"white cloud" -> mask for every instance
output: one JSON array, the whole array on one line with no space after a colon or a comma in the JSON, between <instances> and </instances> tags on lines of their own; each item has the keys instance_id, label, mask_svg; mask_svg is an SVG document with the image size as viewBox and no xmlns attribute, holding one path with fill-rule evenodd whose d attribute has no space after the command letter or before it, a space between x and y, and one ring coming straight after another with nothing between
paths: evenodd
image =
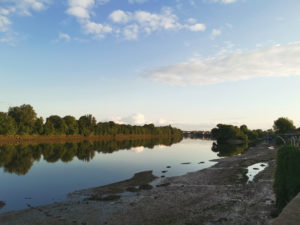
<instances>
[{"instance_id":1,"label":"white cloud","mask_svg":"<svg viewBox=\"0 0 300 225\"><path fill-rule=\"evenodd\" d=\"M51 1L52 0L9 0L3 1L6 2L6 10L9 11L8 14L14 13L18 13L24 15L29 16L33 15L30 13L33 11L39 11L43 10L47 8Z\"/></svg>"},{"instance_id":2,"label":"white cloud","mask_svg":"<svg viewBox=\"0 0 300 225\"><path fill-rule=\"evenodd\" d=\"M132 15L121 10L115 10L117 11L114 11L110 14L109 18L115 23L128 23L130 19L131 16Z\"/></svg>"},{"instance_id":3,"label":"white cloud","mask_svg":"<svg viewBox=\"0 0 300 225\"><path fill-rule=\"evenodd\" d=\"M89 21L88 20L85 24L84 22L84 28L86 32L86 33L91 34L95 34L97 38L98 37L103 38L105 34L110 33L112 32L112 28L110 26L106 25L104 25Z\"/></svg>"},{"instance_id":4,"label":"white cloud","mask_svg":"<svg viewBox=\"0 0 300 225\"><path fill-rule=\"evenodd\" d=\"M129 0L127 1L131 4L137 3L141 4L146 2L149 0Z\"/></svg>"},{"instance_id":5,"label":"white cloud","mask_svg":"<svg viewBox=\"0 0 300 225\"><path fill-rule=\"evenodd\" d=\"M204 24L198 23L195 19L191 18L186 21L190 24L180 24L178 17L174 14L170 8L163 8L160 13L153 13L141 10L136 11L132 12L126 12L119 10L114 11L109 15L109 19L113 22L122 26L115 30L123 30L123 34L124 38L129 40L133 40L137 39L140 33L144 33L148 35L155 31L166 30L170 30L177 31L182 29L186 29L194 32L205 31L206 27Z\"/></svg>"},{"instance_id":6,"label":"white cloud","mask_svg":"<svg viewBox=\"0 0 300 225\"><path fill-rule=\"evenodd\" d=\"M0 13L0 43L4 43L12 45L15 45L18 41L22 39L20 35L16 32L13 30L12 26L13 22L13 18L12 17L17 15L22 16L31 16L33 12L37 12L46 9L51 1L52 0L0 0L1 4Z\"/></svg>"},{"instance_id":7,"label":"white cloud","mask_svg":"<svg viewBox=\"0 0 300 225\"><path fill-rule=\"evenodd\" d=\"M189 23L193 24L197 23L197 20L194 18L190 18L186 21Z\"/></svg>"},{"instance_id":8,"label":"white cloud","mask_svg":"<svg viewBox=\"0 0 300 225\"><path fill-rule=\"evenodd\" d=\"M142 114L139 113L132 116L133 117L128 118L128 122L131 124L140 125L144 125L146 123L145 116Z\"/></svg>"},{"instance_id":9,"label":"white cloud","mask_svg":"<svg viewBox=\"0 0 300 225\"><path fill-rule=\"evenodd\" d=\"M134 20L138 23L139 23L142 28L148 33L161 29L168 30L173 30L180 29L181 25L178 21L178 19L176 15L172 13L172 10L168 8L163 9L163 10L161 14L150 13L146 11L136 11L134 15Z\"/></svg>"},{"instance_id":10,"label":"white cloud","mask_svg":"<svg viewBox=\"0 0 300 225\"><path fill-rule=\"evenodd\" d=\"M95 38L104 38L107 33L111 33L112 31L112 27L108 25L100 24L102 23L97 23L91 20L91 16L93 8L98 4L104 4L110 1L108 0L97 0L99 1L91 0L69 0L69 7L66 12L70 15L75 17L78 21L79 23L82 27L85 33L94 35Z\"/></svg>"},{"instance_id":11,"label":"white cloud","mask_svg":"<svg viewBox=\"0 0 300 225\"><path fill-rule=\"evenodd\" d=\"M195 32L201 31L205 31L206 30L206 26L203 24L198 23L193 25L188 26L188 29Z\"/></svg>"},{"instance_id":12,"label":"white cloud","mask_svg":"<svg viewBox=\"0 0 300 225\"><path fill-rule=\"evenodd\" d=\"M218 29L214 29L211 31L210 38L213 39L214 39L222 34L222 31Z\"/></svg>"},{"instance_id":13,"label":"white cloud","mask_svg":"<svg viewBox=\"0 0 300 225\"><path fill-rule=\"evenodd\" d=\"M130 116L126 117L123 118L119 117L112 118L112 121L116 122L114 123L123 124L140 125L143 125L147 123L151 123L149 122L147 122L144 115L140 113L137 113Z\"/></svg>"},{"instance_id":14,"label":"white cloud","mask_svg":"<svg viewBox=\"0 0 300 225\"><path fill-rule=\"evenodd\" d=\"M127 26L126 26L123 31L123 36L124 34L125 39L130 40L136 40L138 37L139 27L135 24Z\"/></svg>"},{"instance_id":15,"label":"white cloud","mask_svg":"<svg viewBox=\"0 0 300 225\"><path fill-rule=\"evenodd\" d=\"M192 62L185 63L181 63L164 67L147 70L146 75L154 81L178 85L203 85L220 83L228 81L232 81L245 80L260 77L283 77L295 75L300 75L300 66L299 62L300 58L300 42L280 46L276 46L266 49L259 49L249 52L238 52L232 53L226 56L218 56Z\"/></svg>"},{"instance_id":16,"label":"white cloud","mask_svg":"<svg viewBox=\"0 0 300 225\"><path fill-rule=\"evenodd\" d=\"M89 12L86 8L75 6L77 7L72 7L67 10L67 13L70 15L74 16L78 18L82 18L83 19L88 18L90 17Z\"/></svg>"},{"instance_id":17,"label":"white cloud","mask_svg":"<svg viewBox=\"0 0 300 225\"><path fill-rule=\"evenodd\" d=\"M212 2L219 2L225 4L229 4L237 2L237 0L209 0Z\"/></svg>"},{"instance_id":18,"label":"white cloud","mask_svg":"<svg viewBox=\"0 0 300 225\"><path fill-rule=\"evenodd\" d=\"M215 39L216 37L221 35L222 33L222 31L218 29L213 29L211 33L211 39Z\"/></svg>"},{"instance_id":19,"label":"white cloud","mask_svg":"<svg viewBox=\"0 0 300 225\"><path fill-rule=\"evenodd\" d=\"M11 23L11 22L7 17L0 15L0 32L5 32L7 31L9 26Z\"/></svg>"},{"instance_id":20,"label":"white cloud","mask_svg":"<svg viewBox=\"0 0 300 225\"><path fill-rule=\"evenodd\" d=\"M59 33L59 38L58 36L59 40L64 40L68 42L72 39L71 38L70 35L69 35L65 33Z\"/></svg>"}]
</instances>

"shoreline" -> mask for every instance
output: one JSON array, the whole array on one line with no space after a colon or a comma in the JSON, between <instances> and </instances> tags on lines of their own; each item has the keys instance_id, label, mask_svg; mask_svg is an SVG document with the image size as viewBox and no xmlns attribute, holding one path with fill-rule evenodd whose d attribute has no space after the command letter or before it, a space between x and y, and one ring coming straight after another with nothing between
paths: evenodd
<instances>
[{"instance_id":1,"label":"shoreline","mask_svg":"<svg viewBox=\"0 0 300 225\"><path fill-rule=\"evenodd\" d=\"M40 224L81 224L142 225L157 225L214 224L219 225L223 224L240 225L267 224L272 219L270 215L275 203L275 197L272 189L273 181L273 174L275 167L275 150L268 149L267 145L261 145L250 148L245 154L229 158L216 159L217 164L209 168L181 176L164 178L154 181L159 184L151 190L139 190L135 192L128 193L128 187L135 187L149 182L153 179L148 170L146 180L141 179L136 183L134 177L129 180L108 185L74 192L69 194L70 200L44 206L32 207L28 209L0 214L0 223L4 225L11 224L35 225ZM257 175L252 182L247 182L247 167L259 162L268 162L269 166ZM104 200L104 197L119 195L119 191L124 193L118 197L114 197Z\"/></svg>"},{"instance_id":2,"label":"shoreline","mask_svg":"<svg viewBox=\"0 0 300 225\"><path fill-rule=\"evenodd\" d=\"M71 142L94 141L111 141L113 140L118 141L128 140L149 139L156 139L177 138L181 138L181 136L177 135L127 135L120 134L116 135L93 135L89 136L77 135L51 135L47 136L37 135L27 135L21 136L17 135L11 136L6 136L0 135L0 145L6 145L27 144L31 144L54 143L64 143Z\"/></svg>"}]
</instances>

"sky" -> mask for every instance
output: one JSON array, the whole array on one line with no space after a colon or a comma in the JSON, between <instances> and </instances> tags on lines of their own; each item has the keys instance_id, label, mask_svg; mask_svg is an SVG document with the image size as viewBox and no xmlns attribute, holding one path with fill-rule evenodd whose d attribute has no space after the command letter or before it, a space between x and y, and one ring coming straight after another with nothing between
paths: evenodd
<instances>
[{"instance_id":1,"label":"sky","mask_svg":"<svg viewBox=\"0 0 300 225\"><path fill-rule=\"evenodd\" d=\"M270 129L277 117L287 117L293 120L296 126L300 127L300 25L300 0L125 0L0 0L0 111L7 111L9 107L24 104L31 104L39 115L45 118L51 115L73 115L78 118L82 115L91 114L99 121L110 121L134 124L154 123L158 125L173 125L186 130L207 130L219 123L239 125L246 124L252 129Z\"/></svg>"}]
</instances>

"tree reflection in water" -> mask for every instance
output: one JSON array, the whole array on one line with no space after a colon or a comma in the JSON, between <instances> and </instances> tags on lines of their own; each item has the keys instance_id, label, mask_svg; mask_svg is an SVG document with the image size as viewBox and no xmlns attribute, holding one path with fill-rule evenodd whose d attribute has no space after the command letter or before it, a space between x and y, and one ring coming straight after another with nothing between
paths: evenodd
<instances>
[{"instance_id":1,"label":"tree reflection in water","mask_svg":"<svg viewBox=\"0 0 300 225\"><path fill-rule=\"evenodd\" d=\"M181 141L183 137L171 137L173 138L161 139L145 139L133 140L111 141L105 141L87 142L89 141L75 143L53 144L37 144L15 145L6 145L0 146L0 167L4 168L4 172L13 173L19 175L23 175L27 174L33 165L34 162L43 159L49 163L53 163L60 160L66 163L71 162L76 157L80 160L85 161L89 161L93 159L96 153L112 153L121 150L129 149L142 146L148 148L154 148L155 145L161 145L170 146Z\"/></svg>"},{"instance_id":2,"label":"tree reflection in water","mask_svg":"<svg viewBox=\"0 0 300 225\"><path fill-rule=\"evenodd\" d=\"M212 151L214 152L218 152L217 156L218 155L220 157L229 157L237 155L244 153L247 148L248 148L248 144L247 143L241 144L232 144L218 143L214 142L212 147Z\"/></svg>"}]
</instances>

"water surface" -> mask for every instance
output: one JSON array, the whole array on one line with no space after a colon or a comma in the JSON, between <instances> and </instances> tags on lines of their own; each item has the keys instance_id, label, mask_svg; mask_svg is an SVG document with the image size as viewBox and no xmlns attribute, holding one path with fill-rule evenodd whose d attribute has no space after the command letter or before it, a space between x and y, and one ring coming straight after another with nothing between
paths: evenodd
<instances>
[{"instance_id":1,"label":"water surface","mask_svg":"<svg viewBox=\"0 0 300 225\"><path fill-rule=\"evenodd\" d=\"M109 141L103 142L84 142L78 143L56 144L23 145L17 146L0 146L0 200L6 202L6 205L0 212L27 208L28 204L35 206L47 204L65 199L67 194L76 190L104 185L130 178L133 174L141 171L150 170L157 176L174 176L186 174L188 172L200 170L211 166L216 163L209 160L218 158L217 153L211 150L213 142L206 140L198 140L184 139L183 141L174 139L162 140L140 140L116 142Z\"/></svg>"}]
</instances>

